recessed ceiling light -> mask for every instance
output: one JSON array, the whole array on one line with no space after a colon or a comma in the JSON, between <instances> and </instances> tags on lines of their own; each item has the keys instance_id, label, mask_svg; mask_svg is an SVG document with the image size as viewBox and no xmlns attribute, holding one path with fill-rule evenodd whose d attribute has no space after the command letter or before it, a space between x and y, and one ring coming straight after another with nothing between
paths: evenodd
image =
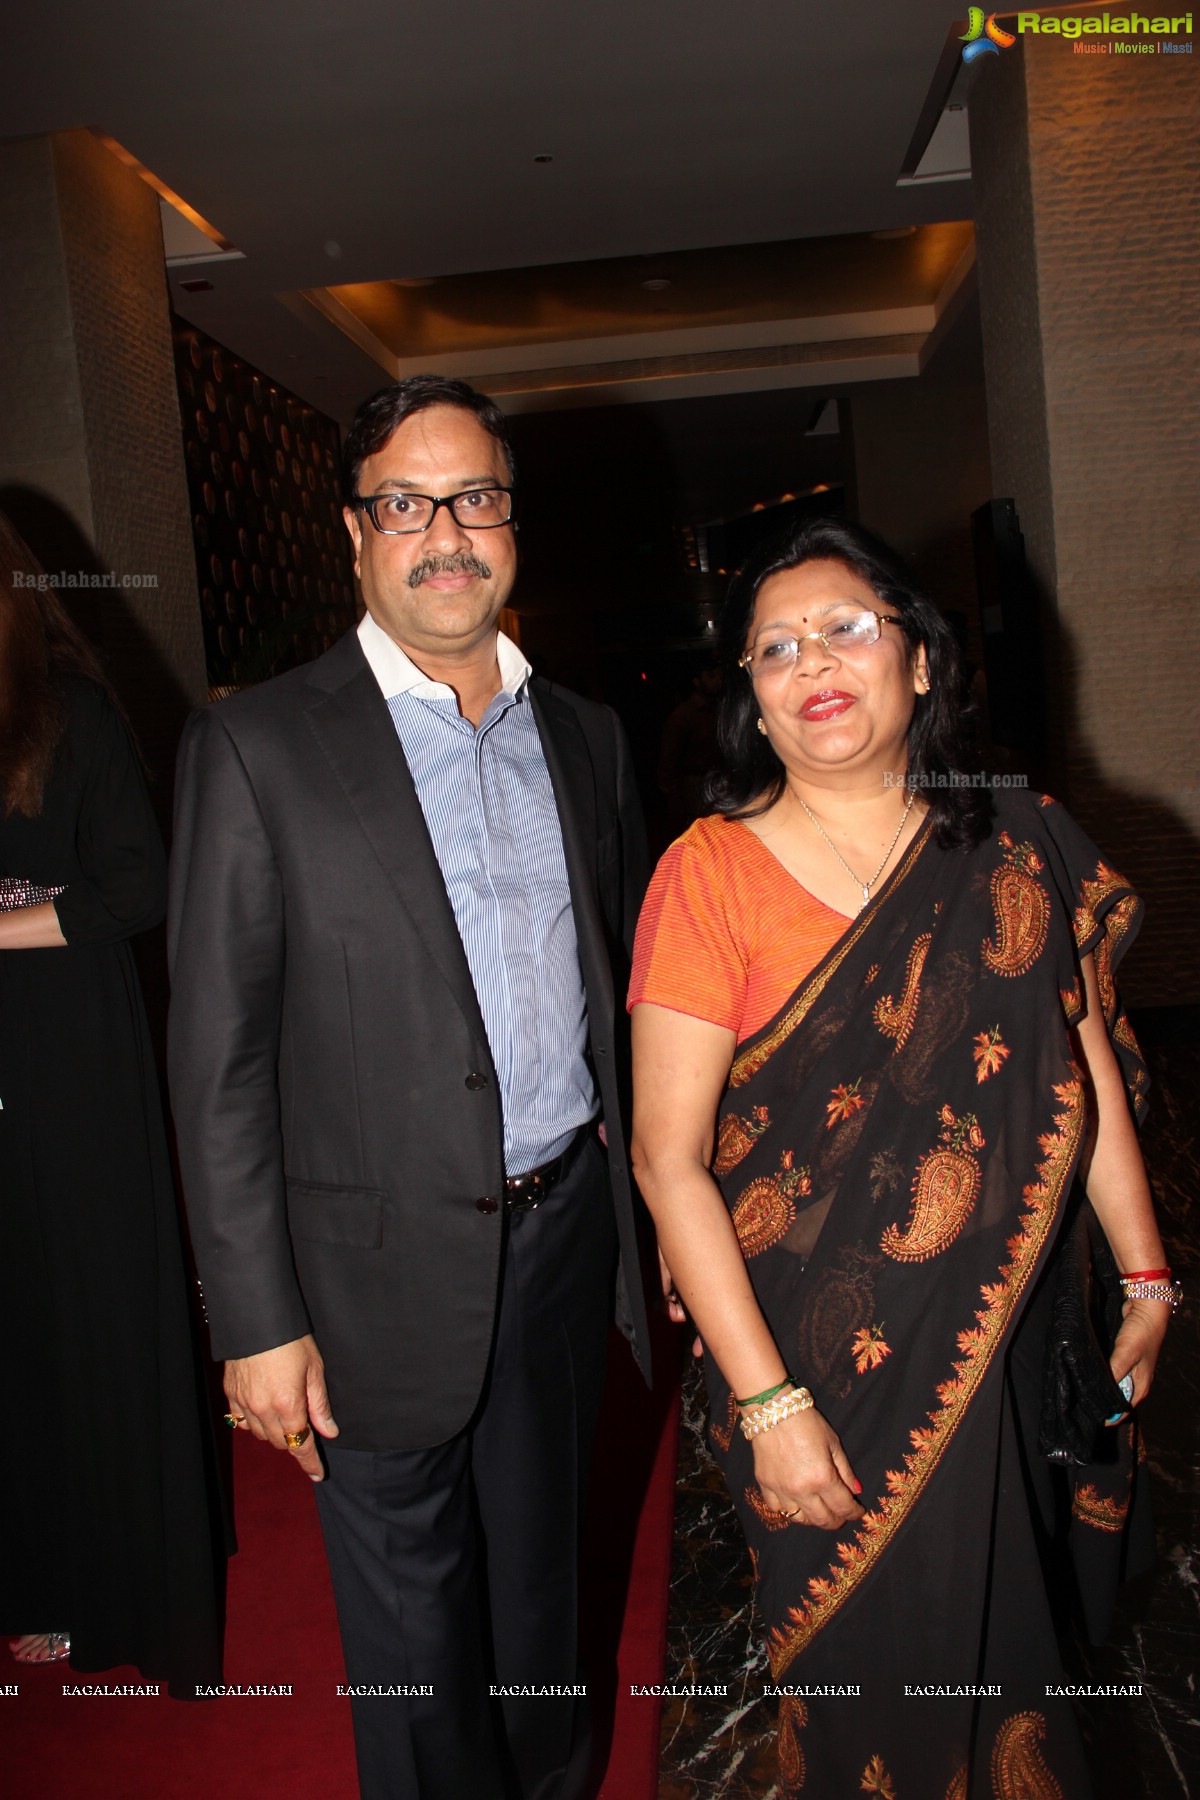
<instances>
[{"instance_id":1,"label":"recessed ceiling light","mask_svg":"<svg viewBox=\"0 0 1200 1800\"><path fill-rule=\"evenodd\" d=\"M643 288L653 292L658 292L668 289L672 284L670 278L659 277L648 279L642 282Z\"/></svg>"}]
</instances>

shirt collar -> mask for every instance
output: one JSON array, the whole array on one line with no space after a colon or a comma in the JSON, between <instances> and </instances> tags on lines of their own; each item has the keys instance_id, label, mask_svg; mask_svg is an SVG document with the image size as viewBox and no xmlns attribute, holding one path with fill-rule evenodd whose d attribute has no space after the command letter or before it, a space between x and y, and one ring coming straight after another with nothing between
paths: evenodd
<instances>
[{"instance_id":1,"label":"shirt collar","mask_svg":"<svg viewBox=\"0 0 1200 1800\"><path fill-rule=\"evenodd\" d=\"M423 699L443 700L454 696L448 684L431 680L416 666L408 655L382 628L368 610L357 628L361 648L386 701L402 693L411 693ZM531 667L515 643L502 632L497 633L497 654L502 690L516 697L531 674Z\"/></svg>"}]
</instances>

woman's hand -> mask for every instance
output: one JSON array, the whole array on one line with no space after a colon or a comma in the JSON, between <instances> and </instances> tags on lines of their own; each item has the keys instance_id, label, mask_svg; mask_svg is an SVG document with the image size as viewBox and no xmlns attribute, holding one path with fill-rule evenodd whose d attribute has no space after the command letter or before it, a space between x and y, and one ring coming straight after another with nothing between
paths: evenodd
<instances>
[{"instance_id":1,"label":"woman's hand","mask_svg":"<svg viewBox=\"0 0 1200 1800\"><path fill-rule=\"evenodd\" d=\"M1167 1301L1136 1299L1126 1303L1122 1324L1113 1348L1110 1364L1114 1379L1118 1382L1129 1372L1133 1377L1132 1405L1136 1406L1145 1398L1152 1385L1157 1360L1171 1316L1171 1309Z\"/></svg>"},{"instance_id":2,"label":"woman's hand","mask_svg":"<svg viewBox=\"0 0 1200 1800\"><path fill-rule=\"evenodd\" d=\"M792 1514L791 1522L835 1530L864 1515L856 1496L862 1491L834 1430L814 1407L783 1421L752 1439L756 1477L766 1506L774 1512Z\"/></svg>"}]
</instances>

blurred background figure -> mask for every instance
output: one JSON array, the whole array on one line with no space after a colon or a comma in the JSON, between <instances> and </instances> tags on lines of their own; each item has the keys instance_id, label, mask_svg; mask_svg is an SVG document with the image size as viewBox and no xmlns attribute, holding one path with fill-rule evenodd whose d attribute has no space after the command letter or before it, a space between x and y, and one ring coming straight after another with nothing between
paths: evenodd
<instances>
[{"instance_id":1,"label":"blurred background figure","mask_svg":"<svg viewBox=\"0 0 1200 1800\"><path fill-rule=\"evenodd\" d=\"M160 922L165 900L165 858L134 743L98 662L6 517L0 517L0 1345L12 1409L0 1473L0 1623L23 1634L9 1645L18 1662L69 1660L82 1672L131 1664L181 1697L219 1677L223 1547L211 1430L195 1349L184 1257L154 1059L130 939Z\"/></svg>"},{"instance_id":2,"label":"blurred background figure","mask_svg":"<svg viewBox=\"0 0 1200 1800\"><path fill-rule=\"evenodd\" d=\"M690 691L668 716L663 727L657 784L666 801L668 834L671 839L683 832L705 809L703 798L704 779L717 765L717 717L723 682L722 671L713 657L700 659L692 673Z\"/></svg>"}]
</instances>

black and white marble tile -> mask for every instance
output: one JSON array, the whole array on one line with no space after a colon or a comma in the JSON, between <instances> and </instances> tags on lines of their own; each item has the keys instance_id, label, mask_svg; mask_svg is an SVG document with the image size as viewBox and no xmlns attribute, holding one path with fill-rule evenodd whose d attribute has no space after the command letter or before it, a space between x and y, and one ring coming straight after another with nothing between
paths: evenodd
<instances>
[{"instance_id":1,"label":"black and white marble tile","mask_svg":"<svg viewBox=\"0 0 1200 1800\"><path fill-rule=\"evenodd\" d=\"M1200 1787L1200 1534L1197 1522L1197 1423L1200 1419L1200 1236L1195 1210L1200 1192L1200 1041L1180 1041L1177 1032L1156 1043L1147 1032L1145 1046L1155 1085L1143 1141L1172 1265L1189 1290L1189 1301L1174 1320L1154 1390L1141 1412L1153 1476L1159 1556L1156 1571L1126 1586L1110 1643L1103 1648L1064 1646L1070 1674L1089 1685L1142 1683L1142 1698L1083 1702L1082 1722L1099 1800L1185 1800ZM706 1449L704 1399L697 1370L685 1375L666 1680L674 1684L727 1685L727 1695L668 1699L663 1714L658 1800L780 1800L773 1743L775 1704L759 1697L768 1672L754 1613L749 1559L721 1477Z\"/></svg>"}]
</instances>

